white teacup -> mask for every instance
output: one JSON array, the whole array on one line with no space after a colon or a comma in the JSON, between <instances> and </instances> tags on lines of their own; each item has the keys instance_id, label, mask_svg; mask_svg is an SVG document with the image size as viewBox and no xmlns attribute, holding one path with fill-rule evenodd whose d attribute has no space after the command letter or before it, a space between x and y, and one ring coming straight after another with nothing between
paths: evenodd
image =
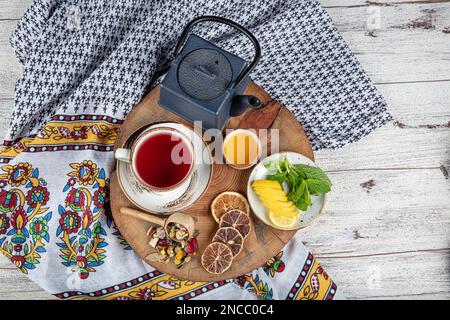
<instances>
[{"instance_id":1,"label":"white teacup","mask_svg":"<svg viewBox=\"0 0 450 320\"><path fill-rule=\"evenodd\" d=\"M193 144L189 138L183 133L176 129L167 127L157 127L143 132L133 143L130 149L120 148L115 151L115 159L128 163L132 173L141 186L152 191L159 192L165 192L182 189L186 189L189 185L194 169L195 156Z\"/></svg>"}]
</instances>

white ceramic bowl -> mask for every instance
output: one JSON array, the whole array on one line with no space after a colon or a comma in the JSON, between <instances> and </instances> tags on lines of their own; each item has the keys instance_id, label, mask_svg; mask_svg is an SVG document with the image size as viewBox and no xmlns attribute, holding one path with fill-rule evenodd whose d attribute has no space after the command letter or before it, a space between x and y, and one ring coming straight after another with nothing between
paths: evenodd
<instances>
[{"instance_id":1,"label":"white ceramic bowl","mask_svg":"<svg viewBox=\"0 0 450 320\"><path fill-rule=\"evenodd\" d=\"M281 229L274 225L269 218L268 213L268 209L264 206L262 202L251 186L253 181L265 179L268 172L264 165L269 162L276 160L280 160L287 156L288 160L293 164L304 164L312 166L317 166L314 162L308 158L298 153L292 152L284 152L280 153L274 154L264 159L255 167L250 175L247 186L247 197L252 210L259 219L266 224L278 229ZM323 194L319 196L312 196L312 204L307 211L301 211L297 209L300 213L295 225L291 228L285 229L282 230L295 230L303 228L311 224L316 217L323 211L326 200L326 195ZM284 189L287 193L290 190Z\"/></svg>"}]
</instances>

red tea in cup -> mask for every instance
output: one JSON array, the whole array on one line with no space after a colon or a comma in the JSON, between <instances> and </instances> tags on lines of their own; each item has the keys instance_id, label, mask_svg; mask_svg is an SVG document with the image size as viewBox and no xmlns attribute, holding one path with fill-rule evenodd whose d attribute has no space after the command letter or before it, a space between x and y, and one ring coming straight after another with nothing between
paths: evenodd
<instances>
[{"instance_id":1,"label":"red tea in cup","mask_svg":"<svg viewBox=\"0 0 450 320\"><path fill-rule=\"evenodd\" d=\"M129 163L132 172L140 184L155 191L169 191L181 186L184 182L188 183L188 178L192 175L194 166L194 148L190 139L184 133L172 128L159 127L146 131L137 138L130 149L120 148L116 150L115 157L119 160Z\"/></svg>"},{"instance_id":2,"label":"red tea in cup","mask_svg":"<svg viewBox=\"0 0 450 320\"><path fill-rule=\"evenodd\" d=\"M160 132L148 136L136 147L134 157L135 167L140 179L150 186L158 188L168 188L177 185L185 179L191 170L193 159L191 149L186 141L176 134L167 132Z\"/></svg>"}]
</instances>

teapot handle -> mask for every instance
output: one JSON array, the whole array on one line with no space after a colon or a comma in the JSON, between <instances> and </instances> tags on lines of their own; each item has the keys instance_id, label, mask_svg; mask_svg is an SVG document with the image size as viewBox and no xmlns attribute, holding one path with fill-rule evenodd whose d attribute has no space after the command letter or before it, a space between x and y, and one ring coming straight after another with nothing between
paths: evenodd
<instances>
[{"instance_id":1,"label":"teapot handle","mask_svg":"<svg viewBox=\"0 0 450 320\"><path fill-rule=\"evenodd\" d=\"M261 57L261 50L259 42L251 32L241 25L231 20L225 18L214 16L200 16L189 22L183 31L181 35L175 48L175 57L180 53L182 45L183 45L191 29L197 24L206 21L218 22L235 28L240 31L248 37L253 44L255 49L255 52L253 60L245 70L243 70L236 80L236 85L239 85L243 79L245 79L251 72L255 68Z\"/></svg>"}]
</instances>

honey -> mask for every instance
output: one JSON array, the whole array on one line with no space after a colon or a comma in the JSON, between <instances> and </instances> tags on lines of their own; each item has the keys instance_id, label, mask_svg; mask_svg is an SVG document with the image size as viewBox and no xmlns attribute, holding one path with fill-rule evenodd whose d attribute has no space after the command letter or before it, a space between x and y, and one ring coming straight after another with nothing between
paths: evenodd
<instances>
[{"instance_id":1,"label":"honey","mask_svg":"<svg viewBox=\"0 0 450 320\"><path fill-rule=\"evenodd\" d=\"M238 169L245 169L255 164L258 160L260 156L261 150L261 145L259 140L256 134L251 131L247 130L240 129L231 132L225 137L223 148L223 152L225 159L229 165Z\"/></svg>"}]
</instances>

